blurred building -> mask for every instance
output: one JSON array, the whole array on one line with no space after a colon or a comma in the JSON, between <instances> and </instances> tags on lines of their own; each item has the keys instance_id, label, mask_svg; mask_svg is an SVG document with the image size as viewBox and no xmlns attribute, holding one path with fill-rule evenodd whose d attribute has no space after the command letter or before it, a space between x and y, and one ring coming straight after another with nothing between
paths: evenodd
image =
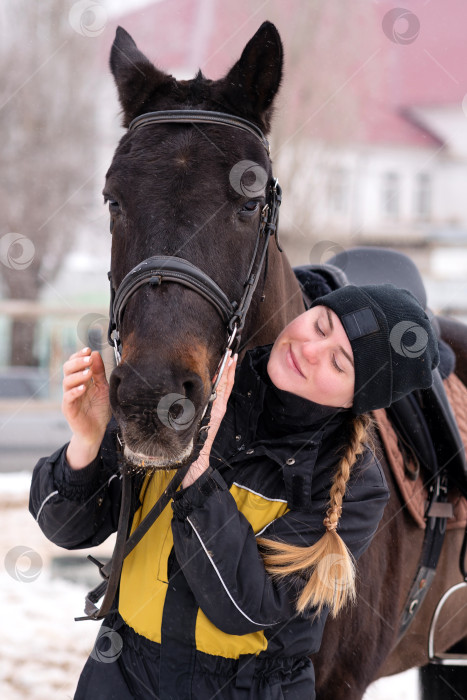
<instances>
[{"instance_id":1,"label":"blurred building","mask_svg":"<svg viewBox=\"0 0 467 700\"><path fill-rule=\"evenodd\" d=\"M240 54L241 49L265 18L276 22L285 44L286 74L272 139L277 171L286 194L281 230L289 245L293 262L305 261L313 241L328 239L347 246L361 243L407 247L464 245L467 240L467 115L462 102L467 91L467 48L464 31L467 9L463 0L448 0L444 3L411 2L411 11L397 8L387 0L343 4L334 2L269 2L266 7L250 0L224 3L208 0L160 0L141 10L119 16L118 21L136 40L139 48L160 66L180 78L191 78L200 67L209 78L220 77ZM106 62L113 31L107 31L102 53Z\"/></svg>"},{"instance_id":2,"label":"blurred building","mask_svg":"<svg viewBox=\"0 0 467 700\"><path fill-rule=\"evenodd\" d=\"M272 20L280 30L285 52L285 71L274 119L271 138L275 172L284 190L280 236L292 264L321 261L328 251L364 243L405 249L420 266L428 287L430 305L437 310L467 317L467 203L465 194L467 178L467 44L463 33L467 18L466 0L445 0L444 4L413 0L409 10L395 7L389 0L358 0L345 4L340 0L235 0L155 0L134 11L108 17L102 33L82 40L98 47L100 57L93 94L100 132L96 187L91 206L84 209L78 236L55 279L42 289L41 304L63 305L72 312L68 320L60 310L60 320L43 321L37 338L39 365L46 367L62 348L64 354L82 340L77 322L95 312L104 328L108 294L107 270L110 256L107 209L101 205L100 191L108 165L123 130L120 126L120 109L107 62L118 23L131 34L142 51L161 68L181 79L192 78L199 68L211 79L222 77L241 54L242 49L264 20ZM9 319L0 318L0 365L7 364Z\"/></svg>"},{"instance_id":3,"label":"blurred building","mask_svg":"<svg viewBox=\"0 0 467 700\"><path fill-rule=\"evenodd\" d=\"M467 282L467 102L467 48L464 31L467 9L463 0L448 0L444 3L411 2L410 9L397 8L388 0L342 4L336 0L297 1L264 3L248 0L225 3L207 0L158 0L142 9L121 15L108 29L101 49L105 64L117 23L131 33L141 50L160 67L182 79L193 77L199 67L209 79L220 78L238 57L246 43L265 19L276 22L285 46L285 73L271 139L275 170L283 185L284 199L281 214L281 236L292 264L322 261L323 251L356 245L381 245L403 249L417 262L425 278L432 307L467 318L467 305L462 285Z\"/></svg>"}]
</instances>

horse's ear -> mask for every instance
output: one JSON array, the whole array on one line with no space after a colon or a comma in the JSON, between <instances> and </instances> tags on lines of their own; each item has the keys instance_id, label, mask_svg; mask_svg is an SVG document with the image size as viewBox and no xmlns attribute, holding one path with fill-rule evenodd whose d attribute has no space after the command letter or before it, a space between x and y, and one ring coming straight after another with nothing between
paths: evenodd
<instances>
[{"instance_id":1,"label":"horse's ear","mask_svg":"<svg viewBox=\"0 0 467 700\"><path fill-rule=\"evenodd\" d=\"M239 60L219 83L221 88L223 97L230 103L237 113L241 110L249 112L249 116L259 121L266 132L269 130L272 111L272 104L281 83L283 62L283 49L280 36L274 24L270 22L264 22L245 47Z\"/></svg>"},{"instance_id":2,"label":"horse's ear","mask_svg":"<svg viewBox=\"0 0 467 700\"><path fill-rule=\"evenodd\" d=\"M115 80L121 105L123 109L123 126L127 127L133 118L141 113L142 106L153 94L159 88L163 85L168 85L174 83L174 78L156 68L138 48L130 35L119 25L110 53L110 68Z\"/></svg>"}]
</instances>

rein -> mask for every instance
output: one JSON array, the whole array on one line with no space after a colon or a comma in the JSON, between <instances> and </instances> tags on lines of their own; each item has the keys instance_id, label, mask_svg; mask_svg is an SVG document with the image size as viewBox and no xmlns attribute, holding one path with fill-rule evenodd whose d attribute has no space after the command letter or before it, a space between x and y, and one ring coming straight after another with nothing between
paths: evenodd
<instances>
[{"instance_id":1,"label":"rein","mask_svg":"<svg viewBox=\"0 0 467 700\"><path fill-rule=\"evenodd\" d=\"M108 274L111 295L110 302L108 342L113 347L117 366L121 363L122 346L120 330L126 305L133 294L145 284L157 287L166 282L178 283L195 291L212 304L225 324L227 332L226 345L212 382L211 394L203 412L192 461L196 461L207 437L212 406L216 396L216 390L226 364L230 350L238 348L246 317L266 259L270 236L274 235L277 247L282 252L278 237L278 218L282 192L277 179L273 179L268 183L266 202L262 210L254 250L240 300L231 301L212 278L192 263L180 257L157 255L147 258L130 270L115 290L110 271ZM111 560L104 565L92 556L87 557L97 565L104 580L86 596L84 617L74 618L78 620L96 620L104 618L111 610L117 593L124 559L136 546L168 504L180 485L192 462L178 470L159 499L131 536L127 539L131 512L132 496L132 482L130 474L125 470L122 476L122 499L116 541ZM149 124L162 123L203 123L224 125L240 129L253 135L260 140L269 157L269 144L259 127L242 118L224 113L200 110L153 111L135 118L130 124L128 130L135 130ZM95 604L104 596L100 608Z\"/></svg>"}]
</instances>

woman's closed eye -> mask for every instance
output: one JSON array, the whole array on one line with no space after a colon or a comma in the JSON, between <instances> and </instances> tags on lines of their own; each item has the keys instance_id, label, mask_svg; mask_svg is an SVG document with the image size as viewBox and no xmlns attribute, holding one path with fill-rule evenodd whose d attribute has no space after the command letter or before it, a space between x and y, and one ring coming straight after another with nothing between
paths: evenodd
<instances>
[{"instance_id":1,"label":"woman's closed eye","mask_svg":"<svg viewBox=\"0 0 467 700\"><path fill-rule=\"evenodd\" d=\"M316 332L317 332L319 336L326 337L326 335L319 325L318 321L316 320L314 324Z\"/></svg>"},{"instance_id":2,"label":"woman's closed eye","mask_svg":"<svg viewBox=\"0 0 467 700\"><path fill-rule=\"evenodd\" d=\"M335 354L333 354L331 360L331 364L333 365L334 369L340 373L344 373L345 371L337 363ZM326 333L320 326L318 320L316 320L314 326L315 324L315 329L318 335L322 337L326 337Z\"/></svg>"},{"instance_id":3,"label":"woman's closed eye","mask_svg":"<svg viewBox=\"0 0 467 700\"><path fill-rule=\"evenodd\" d=\"M332 357L332 363L336 370L340 373L344 373L344 370L338 365L334 354Z\"/></svg>"}]
</instances>

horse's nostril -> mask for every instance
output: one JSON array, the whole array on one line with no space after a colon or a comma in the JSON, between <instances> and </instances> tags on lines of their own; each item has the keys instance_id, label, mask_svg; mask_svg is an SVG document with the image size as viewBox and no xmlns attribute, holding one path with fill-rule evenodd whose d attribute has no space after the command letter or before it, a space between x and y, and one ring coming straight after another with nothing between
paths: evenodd
<instances>
[{"instance_id":1,"label":"horse's nostril","mask_svg":"<svg viewBox=\"0 0 467 700\"><path fill-rule=\"evenodd\" d=\"M192 398L193 395L195 391L195 387L193 381L185 381L182 386L183 390L184 393L187 398Z\"/></svg>"},{"instance_id":2,"label":"horse's nostril","mask_svg":"<svg viewBox=\"0 0 467 700\"><path fill-rule=\"evenodd\" d=\"M115 407L118 403L117 393L121 382L121 379L118 373L118 368L116 368L112 374L110 378L109 385L109 396L111 404Z\"/></svg>"},{"instance_id":3,"label":"horse's nostril","mask_svg":"<svg viewBox=\"0 0 467 700\"><path fill-rule=\"evenodd\" d=\"M169 415L169 419L171 419L175 421L180 418L181 418L184 412L183 404L179 403L175 403L170 406L168 413Z\"/></svg>"},{"instance_id":4,"label":"horse's nostril","mask_svg":"<svg viewBox=\"0 0 467 700\"><path fill-rule=\"evenodd\" d=\"M200 377L194 374L190 374L181 385L181 392L192 406L199 406L203 402L204 390L203 382Z\"/></svg>"}]
</instances>

